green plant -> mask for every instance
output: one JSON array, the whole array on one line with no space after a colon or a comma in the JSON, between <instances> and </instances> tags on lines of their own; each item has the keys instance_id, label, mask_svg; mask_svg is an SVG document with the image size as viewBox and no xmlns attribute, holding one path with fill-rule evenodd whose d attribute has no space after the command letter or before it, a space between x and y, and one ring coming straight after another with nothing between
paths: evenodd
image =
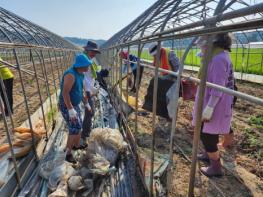
<instances>
[{"instance_id":1,"label":"green plant","mask_svg":"<svg viewBox=\"0 0 263 197\"><path fill-rule=\"evenodd\" d=\"M234 69L236 72L240 72L254 74L263 75L263 64L262 59L263 53L263 49L259 48L259 49L250 48L252 49L240 48L233 48L231 53L230 54ZM201 50L197 49L191 49L188 54L185 61L185 65L195 66L199 67L200 65L200 59L196 54ZM144 49L141 54L141 59L152 60L153 60L153 57L149 54L147 49ZM181 59L183 55L184 51L184 49L175 49L175 52L177 56ZM137 56L137 50L131 50L131 53Z\"/></svg>"},{"instance_id":2,"label":"green plant","mask_svg":"<svg viewBox=\"0 0 263 197\"><path fill-rule=\"evenodd\" d=\"M47 116L48 123L52 122L53 117L54 117L57 112L57 108L55 107L54 107L49 110L51 111L48 111Z\"/></svg>"},{"instance_id":3,"label":"green plant","mask_svg":"<svg viewBox=\"0 0 263 197\"><path fill-rule=\"evenodd\" d=\"M262 129L263 129L263 115L260 115L256 116L252 116L249 121L250 126L251 125L255 125L257 128Z\"/></svg>"}]
</instances>

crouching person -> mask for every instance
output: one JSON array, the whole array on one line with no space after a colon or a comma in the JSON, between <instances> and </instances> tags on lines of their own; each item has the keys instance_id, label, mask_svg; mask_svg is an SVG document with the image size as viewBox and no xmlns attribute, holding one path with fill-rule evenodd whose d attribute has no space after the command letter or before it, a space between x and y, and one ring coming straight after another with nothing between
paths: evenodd
<instances>
[{"instance_id":1,"label":"crouching person","mask_svg":"<svg viewBox=\"0 0 263 197\"><path fill-rule=\"evenodd\" d=\"M71 153L72 148L74 147L78 148L80 145L80 140L82 128L81 114L79 105L83 99L86 107L90 109L90 107L86 99L83 95L83 83L84 75L83 73L87 71L89 67L92 63L85 55L81 54L76 56L75 62L72 67L65 71L60 85L61 91L59 98L59 107L61 111L62 115L66 122L69 130L69 134L66 147L67 154L66 155L66 161L73 163L77 163L76 162Z\"/></svg>"}]
</instances>

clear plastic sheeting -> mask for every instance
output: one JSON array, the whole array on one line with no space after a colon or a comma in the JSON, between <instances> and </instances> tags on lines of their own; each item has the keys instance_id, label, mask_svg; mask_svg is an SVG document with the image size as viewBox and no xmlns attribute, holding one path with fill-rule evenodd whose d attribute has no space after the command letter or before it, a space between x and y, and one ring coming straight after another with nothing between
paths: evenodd
<instances>
[{"instance_id":1,"label":"clear plastic sheeting","mask_svg":"<svg viewBox=\"0 0 263 197\"><path fill-rule=\"evenodd\" d=\"M8 178L9 161L7 158L6 158L5 158L1 160L0 163L0 170L1 168L0 173L0 187L5 184L5 183Z\"/></svg>"},{"instance_id":2,"label":"clear plastic sheeting","mask_svg":"<svg viewBox=\"0 0 263 197\"><path fill-rule=\"evenodd\" d=\"M52 172L56 167L61 165L63 164L65 160L66 152L62 151L59 151L55 152L53 157L50 157L50 159L40 164L40 168L39 175L44 178L47 179L49 178Z\"/></svg>"}]
</instances>

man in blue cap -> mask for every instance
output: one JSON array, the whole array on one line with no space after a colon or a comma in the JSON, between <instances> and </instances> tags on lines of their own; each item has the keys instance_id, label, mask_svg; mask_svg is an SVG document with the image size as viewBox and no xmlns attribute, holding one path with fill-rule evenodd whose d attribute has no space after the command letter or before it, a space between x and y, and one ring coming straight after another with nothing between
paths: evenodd
<instances>
[{"instance_id":1,"label":"man in blue cap","mask_svg":"<svg viewBox=\"0 0 263 197\"><path fill-rule=\"evenodd\" d=\"M65 71L60 85L61 91L59 98L59 108L62 114L62 115L66 122L69 130L69 136L67 141L66 150L67 152L66 157L66 161L73 163L77 163L76 162L71 153L72 148L74 147L78 148L80 145L80 138L82 129L82 125L81 114L79 104L84 100L85 108L90 111L91 108L87 99L83 94L83 83L84 75L83 73L87 72L92 63L92 61L87 58L84 54L80 54L76 56L75 62L72 67Z\"/></svg>"},{"instance_id":2,"label":"man in blue cap","mask_svg":"<svg viewBox=\"0 0 263 197\"><path fill-rule=\"evenodd\" d=\"M94 114L94 110L95 110L93 103L93 97L98 93L99 87L98 83L94 80L97 78L97 73L100 69L100 66L97 65L94 60L93 61L93 62L89 70L90 71L85 72L84 82L84 86L87 98L91 107L91 110L85 110L85 112L82 129L83 129L81 137L82 138L81 142L82 146L85 146L86 141L86 137L88 137L91 131L92 123L92 118ZM88 41L86 46L84 46L84 53L89 59L94 59L97 54L101 54L96 43L92 41Z\"/></svg>"}]
</instances>

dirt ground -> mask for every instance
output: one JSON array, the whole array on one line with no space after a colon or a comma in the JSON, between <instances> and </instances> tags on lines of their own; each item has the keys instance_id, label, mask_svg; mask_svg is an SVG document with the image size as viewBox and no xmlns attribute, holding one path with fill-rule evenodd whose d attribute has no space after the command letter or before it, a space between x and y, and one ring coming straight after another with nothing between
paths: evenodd
<instances>
[{"instance_id":1,"label":"dirt ground","mask_svg":"<svg viewBox=\"0 0 263 197\"><path fill-rule=\"evenodd\" d=\"M203 175L197 170L195 186L195 196L263 196L263 111L263 107L238 99L234 108L234 112L232 124L235 136L235 141L234 146L226 150L220 148L225 174L222 178L213 178L209 179ZM193 128L191 125L193 102L180 100L179 105L179 112L174 140L174 165L172 191L168 196L187 196L188 189L189 175L191 162L190 162L192 151ZM156 136L155 151L165 154L169 154L169 143L171 124L172 123L161 117L157 117L155 130ZM138 116L138 133L134 133L138 146L146 148L151 148L152 130L152 115L149 111L146 116ZM238 80L237 84L239 92L240 91L263 99L263 85L242 82ZM144 96L146 93L149 82L153 75L151 71L145 69L139 95L140 104L144 102ZM132 128L134 125L135 112L129 116L129 123ZM198 166L204 166L208 164L200 162ZM139 110L145 111L140 108Z\"/></svg>"},{"instance_id":2,"label":"dirt ground","mask_svg":"<svg viewBox=\"0 0 263 197\"><path fill-rule=\"evenodd\" d=\"M221 178L215 178L209 179L197 171L196 175L195 196L263 196L263 107L238 99L234 111L232 125L235 135L235 145L229 150L220 149L225 169L225 176ZM193 129L191 125L191 113L194 102L180 100L178 120L174 140L174 165L172 191L168 196L186 196L188 191L188 187L190 167L191 163L189 161L191 158L193 133ZM171 124L172 123L161 117L157 117L156 126L156 138L155 151L164 154L169 154L169 143ZM138 116L138 133L134 133L138 146L145 148L150 148L152 136L152 115L149 111L146 116ZM25 106L23 94L17 71L14 71L15 76L14 87L14 104L15 108L13 117L15 126L19 126L22 122L28 118ZM40 105L35 77L27 74L23 72L23 77L31 115ZM242 82L238 81L237 84L239 91L259 97L263 99L263 85ZM148 85L153 73L145 69L139 95L141 105L144 101L144 96L146 93ZM45 83L40 80L40 88L43 101L47 98L47 87ZM0 120L0 141L2 142L6 135L4 131L3 120ZM129 116L129 123L132 127L134 123L134 113ZM47 70L49 78L52 79L51 66L47 64ZM58 73L56 65L54 65L54 73L56 79L62 72ZM39 76L43 78L42 67L38 64ZM51 85L49 86L51 93L55 91L52 80L50 80ZM33 71L32 65L24 68ZM199 166L207 165L200 161ZM57 79L55 82L56 86L59 83Z\"/></svg>"},{"instance_id":3,"label":"dirt ground","mask_svg":"<svg viewBox=\"0 0 263 197\"><path fill-rule=\"evenodd\" d=\"M33 68L32 64L22 66L22 73L21 71L25 92L25 93L29 108L29 111L31 115L39 108L41 104L35 75L28 74L28 72L34 72L34 68ZM26 106L24 100L24 96L20 79L19 74L17 70L11 69L14 75L13 90L13 104L14 112L12 116L14 122L14 126L17 127L21 125L28 117ZM58 76L62 74L61 68L60 64L58 67L53 61L53 71L55 80L53 80L52 68L50 63L46 63L46 70L48 78L49 84L48 86L44 80L44 76L45 71L42 64L36 64L36 67L40 89L40 92L43 103L48 97L48 93L49 91L51 96L55 91L54 82L57 88L59 84ZM6 138L6 133L3 118L0 121L0 142L3 142ZM48 114L46 115L46 119L47 125L52 117ZM8 118L8 122L9 128L12 128L10 119ZM59 67L59 72L57 71ZM53 104L56 105L56 103Z\"/></svg>"}]
</instances>

